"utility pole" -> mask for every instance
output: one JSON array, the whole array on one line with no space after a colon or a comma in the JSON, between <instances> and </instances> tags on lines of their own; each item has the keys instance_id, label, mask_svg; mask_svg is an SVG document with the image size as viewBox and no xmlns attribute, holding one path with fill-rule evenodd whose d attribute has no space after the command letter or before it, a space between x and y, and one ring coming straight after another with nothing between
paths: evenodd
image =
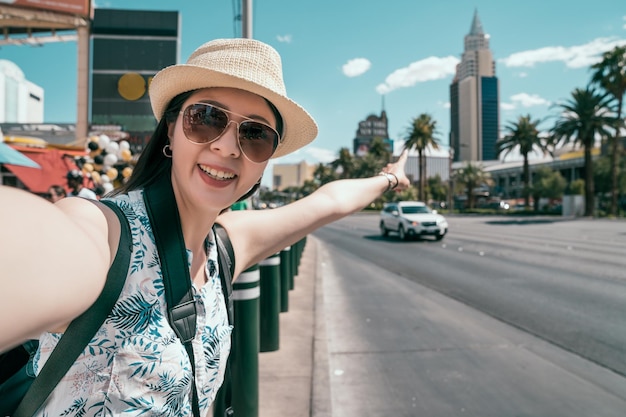
<instances>
[{"instance_id":1,"label":"utility pole","mask_svg":"<svg viewBox=\"0 0 626 417\"><path fill-rule=\"evenodd\" d=\"M84 146L87 144L87 138L89 130L89 71L90 49L90 22L86 18L84 24L77 28L77 35L78 57L77 62L78 66L77 71L77 120L75 130L75 141L77 145Z\"/></svg>"},{"instance_id":2,"label":"utility pole","mask_svg":"<svg viewBox=\"0 0 626 417\"><path fill-rule=\"evenodd\" d=\"M252 31L252 0L242 0L242 38L253 38Z\"/></svg>"},{"instance_id":3,"label":"utility pole","mask_svg":"<svg viewBox=\"0 0 626 417\"><path fill-rule=\"evenodd\" d=\"M454 209L454 186L452 166L454 158L454 148L450 145L449 152L449 180L448 203L448 207L449 213L452 213Z\"/></svg>"}]
</instances>

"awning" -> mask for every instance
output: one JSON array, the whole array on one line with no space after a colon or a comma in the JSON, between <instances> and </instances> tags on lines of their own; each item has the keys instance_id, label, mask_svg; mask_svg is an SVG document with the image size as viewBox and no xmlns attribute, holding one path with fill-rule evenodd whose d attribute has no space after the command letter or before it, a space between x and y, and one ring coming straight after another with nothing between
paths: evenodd
<instances>
[{"instance_id":1,"label":"awning","mask_svg":"<svg viewBox=\"0 0 626 417\"><path fill-rule=\"evenodd\" d=\"M53 149L44 149L15 146L10 146L21 152L29 158L41 166L41 169L5 164L5 167L15 174L24 185L33 193L46 193L51 185L57 185L66 186L66 178L67 172L73 169L78 169L74 161L74 156L84 156L85 152L70 151Z\"/></svg>"},{"instance_id":2,"label":"awning","mask_svg":"<svg viewBox=\"0 0 626 417\"><path fill-rule=\"evenodd\" d=\"M34 168L40 168L40 166L32 160L27 157L18 151L9 146L4 143L0 142L0 164L8 164L20 166L24 166Z\"/></svg>"}]
</instances>

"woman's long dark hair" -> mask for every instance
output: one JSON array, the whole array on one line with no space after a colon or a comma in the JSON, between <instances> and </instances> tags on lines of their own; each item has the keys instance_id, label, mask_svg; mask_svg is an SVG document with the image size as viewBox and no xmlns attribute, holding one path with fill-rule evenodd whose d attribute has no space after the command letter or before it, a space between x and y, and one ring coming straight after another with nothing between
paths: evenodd
<instances>
[{"instance_id":1,"label":"woman's long dark hair","mask_svg":"<svg viewBox=\"0 0 626 417\"><path fill-rule=\"evenodd\" d=\"M175 122L182 108L183 103L196 91L194 90L178 94L171 100L144 150L141 153L130 177L123 185L115 189L106 196L111 197L118 195L127 193L131 191L144 188L154 182L163 175L171 175L172 162L171 157L166 157L163 152L163 148L168 144L168 124ZM274 114L276 119L277 132L282 136L283 124L282 118L276 107L266 99L266 101ZM245 200L256 192L260 186L261 179L249 190L249 191L236 201Z\"/></svg>"},{"instance_id":2,"label":"woman's long dark hair","mask_svg":"<svg viewBox=\"0 0 626 417\"><path fill-rule=\"evenodd\" d=\"M169 175L171 172L172 160L164 155L163 149L168 143L168 123L175 122L181 109L183 104L194 91L188 91L178 95L171 100L145 148L141 153L130 177L123 185L111 192L110 196L122 194L135 190L144 188L152 183L162 175Z\"/></svg>"}]
</instances>

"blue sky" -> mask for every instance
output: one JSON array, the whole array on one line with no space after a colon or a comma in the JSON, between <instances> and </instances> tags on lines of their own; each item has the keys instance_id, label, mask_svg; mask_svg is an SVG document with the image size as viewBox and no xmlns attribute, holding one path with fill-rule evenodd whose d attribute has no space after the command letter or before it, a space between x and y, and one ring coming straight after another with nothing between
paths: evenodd
<instances>
[{"instance_id":1,"label":"blue sky","mask_svg":"<svg viewBox=\"0 0 626 417\"><path fill-rule=\"evenodd\" d=\"M626 2L622 0L575 1L569 0L527 0L523 1L489 0L462 1L389 0L385 2L342 0L253 0L253 37L274 46L282 56L287 93L309 111L319 123L319 136L312 144L295 153L276 160L277 163L324 162L334 159L342 146L351 149L358 123L371 114L380 114L383 104L388 116L390 137L401 145L411 119L426 112L436 120L441 143L447 146L449 129L449 86L463 50L464 36L469 32L473 16L477 10L485 32L489 35L500 85L501 109L501 127L528 113L534 118L543 118L556 112L550 104L567 99L575 88L584 87L590 78L589 66L597 60L598 55L618 44L626 44ZM26 78L45 89L45 122L76 122L76 43L46 43L40 47L8 45L0 47L0 58L15 62L25 73ZM241 24L234 21L234 1L96 0L96 7L124 9L179 10L182 17L180 60L185 60L197 46L210 39L241 36Z\"/></svg>"}]
</instances>

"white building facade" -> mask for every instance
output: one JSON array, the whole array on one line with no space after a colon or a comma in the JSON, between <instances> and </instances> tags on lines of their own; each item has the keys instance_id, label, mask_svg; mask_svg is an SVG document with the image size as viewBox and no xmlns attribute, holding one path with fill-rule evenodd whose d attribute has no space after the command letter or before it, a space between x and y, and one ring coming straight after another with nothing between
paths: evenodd
<instances>
[{"instance_id":1,"label":"white building facade","mask_svg":"<svg viewBox=\"0 0 626 417\"><path fill-rule=\"evenodd\" d=\"M0 59L0 123L43 123L44 119L44 92L43 88L27 80L23 72L17 65L10 61Z\"/></svg>"}]
</instances>

